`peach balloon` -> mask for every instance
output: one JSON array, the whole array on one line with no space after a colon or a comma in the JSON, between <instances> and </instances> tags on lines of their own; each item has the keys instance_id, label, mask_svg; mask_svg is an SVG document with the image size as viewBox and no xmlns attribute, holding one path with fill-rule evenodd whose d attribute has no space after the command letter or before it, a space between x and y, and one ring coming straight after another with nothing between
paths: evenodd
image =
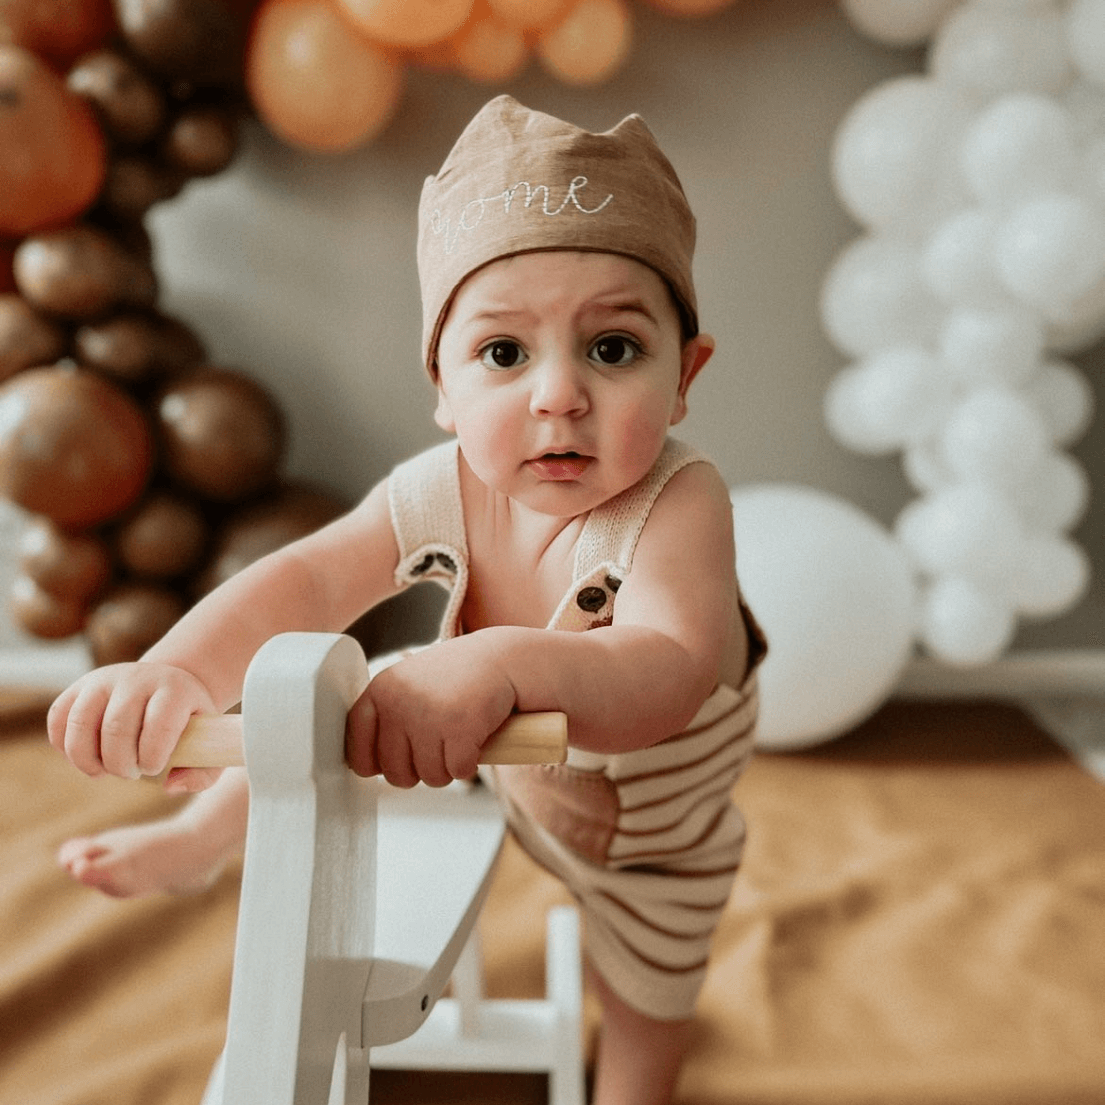
<instances>
[{"instance_id":1,"label":"peach balloon","mask_svg":"<svg viewBox=\"0 0 1105 1105\"><path fill-rule=\"evenodd\" d=\"M424 46L447 38L460 29L470 15L473 0L336 0L338 7L367 35L383 44L404 48Z\"/></svg>"},{"instance_id":2,"label":"peach balloon","mask_svg":"<svg viewBox=\"0 0 1105 1105\"><path fill-rule=\"evenodd\" d=\"M247 50L246 81L250 97L264 123L281 139L312 152L342 152L363 144L383 128L399 101L403 68L389 53L358 35L328 0L264 0L255 20Z\"/></svg>"},{"instance_id":3,"label":"peach balloon","mask_svg":"<svg viewBox=\"0 0 1105 1105\"><path fill-rule=\"evenodd\" d=\"M454 53L457 66L467 77L480 82L499 82L508 80L520 72L528 60L528 50L522 30L490 16L469 24L455 40Z\"/></svg>"},{"instance_id":4,"label":"peach balloon","mask_svg":"<svg viewBox=\"0 0 1105 1105\"><path fill-rule=\"evenodd\" d=\"M580 0L569 11L562 21L541 34L537 41L536 52L547 69L566 83L574 85L594 84L613 74L628 54L631 35L630 12L623 0Z\"/></svg>"},{"instance_id":5,"label":"peach balloon","mask_svg":"<svg viewBox=\"0 0 1105 1105\"><path fill-rule=\"evenodd\" d=\"M567 0L486 0L488 6L494 15L506 23L525 30L544 27L558 19L564 12L567 6Z\"/></svg>"}]
</instances>

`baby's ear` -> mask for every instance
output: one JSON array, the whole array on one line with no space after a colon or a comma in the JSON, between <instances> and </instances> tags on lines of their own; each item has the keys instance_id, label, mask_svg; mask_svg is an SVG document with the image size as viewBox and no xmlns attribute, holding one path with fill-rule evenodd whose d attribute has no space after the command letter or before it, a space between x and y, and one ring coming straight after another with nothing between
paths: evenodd
<instances>
[{"instance_id":1,"label":"baby's ear","mask_svg":"<svg viewBox=\"0 0 1105 1105\"><path fill-rule=\"evenodd\" d=\"M681 370L677 405L670 424L674 425L683 420L687 412L686 396L691 384L713 355L716 345L715 341L710 334L700 333L684 344L681 359Z\"/></svg>"},{"instance_id":2,"label":"baby's ear","mask_svg":"<svg viewBox=\"0 0 1105 1105\"><path fill-rule=\"evenodd\" d=\"M438 399L434 415L435 423L444 431L451 434L456 432L456 424L447 399L439 382L437 386Z\"/></svg>"}]
</instances>

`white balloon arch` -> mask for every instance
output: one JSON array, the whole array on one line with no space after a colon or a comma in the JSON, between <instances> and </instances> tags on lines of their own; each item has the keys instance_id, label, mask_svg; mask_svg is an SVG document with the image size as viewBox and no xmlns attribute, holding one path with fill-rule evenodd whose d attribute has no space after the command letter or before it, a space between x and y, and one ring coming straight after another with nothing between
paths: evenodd
<instances>
[{"instance_id":1,"label":"white balloon arch","mask_svg":"<svg viewBox=\"0 0 1105 1105\"><path fill-rule=\"evenodd\" d=\"M928 45L924 73L890 79L865 93L842 120L832 146L832 176L838 198L863 229L834 261L823 283L821 315L829 339L850 360L830 384L823 408L830 433L844 447L866 455L898 454L917 497L901 511L892 535L882 534L847 502L797 487L755 487L733 491L743 581L776 646L763 669L761 744L777 749L802 747L834 736L871 714L896 687L916 643L943 665L971 669L1003 657L1020 619L1056 617L1076 604L1089 585L1090 559L1070 535L1086 510L1091 485L1085 469L1065 451L1091 424L1094 392L1066 354L1091 346L1105 333L1105 0L841 0L857 29L889 46Z\"/></svg>"},{"instance_id":2,"label":"white balloon arch","mask_svg":"<svg viewBox=\"0 0 1105 1105\"><path fill-rule=\"evenodd\" d=\"M1079 601L1089 581L1090 559L1068 535L1083 515L1089 495L1089 476L1065 450L1085 431L1092 415L1092 389L1064 354L1089 346L1105 332L1105 0L895 0L844 0L844 8L858 29L891 45L929 42L925 73L884 82L864 95L845 118L834 140L832 172L838 196L864 231L839 254L824 283L821 317L834 344L852 360L830 385L824 406L830 431L845 446L868 455L898 452L918 497L900 515L895 531L922 581L916 634L930 653L952 663L978 664L1003 654L1020 618L1057 616Z\"/></svg>"}]
</instances>

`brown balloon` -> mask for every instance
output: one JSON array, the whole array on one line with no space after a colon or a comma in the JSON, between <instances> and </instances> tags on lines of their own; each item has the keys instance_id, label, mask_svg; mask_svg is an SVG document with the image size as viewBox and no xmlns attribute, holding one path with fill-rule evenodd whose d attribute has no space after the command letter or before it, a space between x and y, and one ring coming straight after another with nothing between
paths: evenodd
<instances>
[{"instance_id":1,"label":"brown balloon","mask_svg":"<svg viewBox=\"0 0 1105 1105\"><path fill-rule=\"evenodd\" d=\"M155 204L174 198L186 182L185 176L152 157L136 153L118 156L109 161L104 184L98 202L114 215L127 220L141 220Z\"/></svg>"},{"instance_id":2,"label":"brown balloon","mask_svg":"<svg viewBox=\"0 0 1105 1105\"><path fill-rule=\"evenodd\" d=\"M34 309L22 296L12 293L0 294L0 381L28 368L53 363L65 353L68 343L66 331L55 322Z\"/></svg>"},{"instance_id":3,"label":"brown balloon","mask_svg":"<svg viewBox=\"0 0 1105 1105\"><path fill-rule=\"evenodd\" d=\"M115 547L121 565L135 576L147 579L169 579L183 575L196 568L205 550L209 535L209 526L202 512L196 504L164 491L157 491L145 498L120 526L115 537Z\"/></svg>"},{"instance_id":4,"label":"brown balloon","mask_svg":"<svg viewBox=\"0 0 1105 1105\"><path fill-rule=\"evenodd\" d=\"M157 73L169 78L205 85L234 83L240 76L243 64L249 4L238 0L116 0L115 8L118 21L128 44L135 54Z\"/></svg>"},{"instance_id":5,"label":"brown balloon","mask_svg":"<svg viewBox=\"0 0 1105 1105\"><path fill-rule=\"evenodd\" d=\"M184 109L168 129L160 149L161 154L167 164L189 176L200 177L216 174L229 166L238 148L238 124L234 110L213 105L201 105Z\"/></svg>"},{"instance_id":6,"label":"brown balloon","mask_svg":"<svg viewBox=\"0 0 1105 1105\"><path fill-rule=\"evenodd\" d=\"M77 359L83 364L127 384L144 383L159 377L175 375L200 364L206 357L205 347L197 335L182 321L151 311L125 311L100 321L86 324L78 328L74 337L74 349Z\"/></svg>"},{"instance_id":7,"label":"brown balloon","mask_svg":"<svg viewBox=\"0 0 1105 1105\"><path fill-rule=\"evenodd\" d=\"M103 49L84 56L69 72L65 81L69 88L90 102L107 134L116 142L123 145L139 145L154 139L163 127L167 116L167 101L164 91L127 56L115 50Z\"/></svg>"},{"instance_id":8,"label":"brown balloon","mask_svg":"<svg viewBox=\"0 0 1105 1105\"><path fill-rule=\"evenodd\" d=\"M25 239L17 248L13 260L13 270L18 288L32 304L49 313L81 320L97 318L118 305L151 307L157 299L157 281L150 260L130 251L108 233L89 225L77 225Z\"/></svg>"},{"instance_id":9,"label":"brown balloon","mask_svg":"<svg viewBox=\"0 0 1105 1105\"><path fill-rule=\"evenodd\" d=\"M270 393L255 380L236 370L206 366L179 379L162 392L156 405L165 468L175 484L214 502L234 503L261 492L274 481L285 450L286 430L283 414Z\"/></svg>"},{"instance_id":10,"label":"brown balloon","mask_svg":"<svg viewBox=\"0 0 1105 1105\"><path fill-rule=\"evenodd\" d=\"M85 633L94 662L98 665L135 661L171 628L185 612L186 604L182 597L169 589L149 584L123 584L109 591L89 612L85 624Z\"/></svg>"},{"instance_id":11,"label":"brown balloon","mask_svg":"<svg viewBox=\"0 0 1105 1105\"><path fill-rule=\"evenodd\" d=\"M283 546L320 528L347 510L347 504L330 493L310 485L291 483L254 505L239 512L224 525L218 534L208 566L197 581L197 593L203 594L213 589L253 562Z\"/></svg>"},{"instance_id":12,"label":"brown balloon","mask_svg":"<svg viewBox=\"0 0 1105 1105\"><path fill-rule=\"evenodd\" d=\"M22 572L46 592L78 602L85 602L108 582L113 567L110 550L101 538L91 533L67 533L46 518L35 518L22 532L19 548L19 562Z\"/></svg>"},{"instance_id":13,"label":"brown balloon","mask_svg":"<svg viewBox=\"0 0 1105 1105\"><path fill-rule=\"evenodd\" d=\"M9 609L14 621L19 627L35 636L46 639L58 639L71 636L79 632L84 625L87 603L82 599L54 594L44 589L34 580L27 576L17 576L12 584L9 599Z\"/></svg>"},{"instance_id":14,"label":"brown balloon","mask_svg":"<svg viewBox=\"0 0 1105 1105\"><path fill-rule=\"evenodd\" d=\"M146 415L133 398L94 373L64 365L30 369L0 384L0 493L32 512L46 516L65 529L86 529L114 517L132 504L145 487L153 461L153 439Z\"/></svg>"}]
</instances>

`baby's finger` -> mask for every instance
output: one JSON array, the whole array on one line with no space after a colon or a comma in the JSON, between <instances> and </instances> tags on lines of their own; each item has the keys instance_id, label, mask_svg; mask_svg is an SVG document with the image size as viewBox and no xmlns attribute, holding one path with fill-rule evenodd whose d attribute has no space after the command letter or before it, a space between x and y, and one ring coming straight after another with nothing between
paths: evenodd
<instances>
[{"instance_id":1,"label":"baby's finger","mask_svg":"<svg viewBox=\"0 0 1105 1105\"><path fill-rule=\"evenodd\" d=\"M47 715L47 737L50 744L59 751L64 752L67 722L71 708L78 695L78 690L71 686L57 696L49 708Z\"/></svg>"},{"instance_id":2,"label":"baby's finger","mask_svg":"<svg viewBox=\"0 0 1105 1105\"><path fill-rule=\"evenodd\" d=\"M345 756L348 766L360 777L371 777L380 774L380 766L376 751L378 718L373 703L366 690L356 701L347 716L345 735Z\"/></svg>"},{"instance_id":3,"label":"baby's finger","mask_svg":"<svg viewBox=\"0 0 1105 1105\"><path fill-rule=\"evenodd\" d=\"M412 748L411 753L414 769L418 778L430 787L444 787L454 780L447 766L444 743L437 740L417 741Z\"/></svg>"},{"instance_id":4,"label":"baby's finger","mask_svg":"<svg viewBox=\"0 0 1105 1105\"><path fill-rule=\"evenodd\" d=\"M105 770L114 775L134 779L141 775L138 764L138 747L143 724L147 700L144 694L132 696L123 694L117 689L106 706L100 728L100 758Z\"/></svg>"},{"instance_id":5,"label":"baby's finger","mask_svg":"<svg viewBox=\"0 0 1105 1105\"><path fill-rule=\"evenodd\" d=\"M388 783L393 786L405 789L413 788L420 779L414 763L411 743L405 731L395 726L383 725L378 726L377 749L381 772Z\"/></svg>"},{"instance_id":6,"label":"baby's finger","mask_svg":"<svg viewBox=\"0 0 1105 1105\"><path fill-rule=\"evenodd\" d=\"M136 761L142 775L158 775L163 771L186 726L194 713L191 706L163 688L158 688L150 697L145 706L138 742Z\"/></svg>"},{"instance_id":7,"label":"baby's finger","mask_svg":"<svg viewBox=\"0 0 1105 1105\"><path fill-rule=\"evenodd\" d=\"M164 788L171 793L193 793L207 789L213 785L221 775L224 768L171 768L167 775Z\"/></svg>"},{"instance_id":8,"label":"baby's finger","mask_svg":"<svg viewBox=\"0 0 1105 1105\"><path fill-rule=\"evenodd\" d=\"M96 776L103 773L104 767L101 758L101 724L108 700L108 693L90 688L76 695L67 712L63 729L60 733L61 749L73 765L86 774Z\"/></svg>"}]
</instances>

